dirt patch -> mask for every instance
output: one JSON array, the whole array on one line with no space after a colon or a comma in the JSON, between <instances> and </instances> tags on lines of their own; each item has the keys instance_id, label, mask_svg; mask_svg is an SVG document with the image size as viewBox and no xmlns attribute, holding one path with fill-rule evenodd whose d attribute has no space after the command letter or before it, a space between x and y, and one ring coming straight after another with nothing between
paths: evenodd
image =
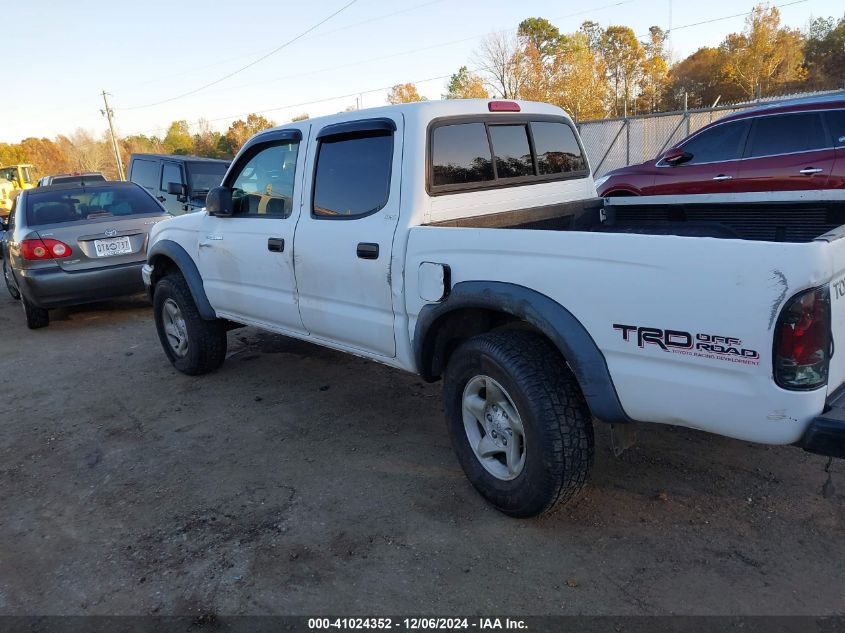
<instances>
[{"instance_id":1,"label":"dirt patch","mask_svg":"<svg viewBox=\"0 0 845 633\"><path fill-rule=\"evenodd\" d=\"M11 614L188 614L198 617L233 614L381 613L640 614L845 614L845 466L838 461L825 473L826 460L790 447L765 447L671 427L644 427L638 445L617 459L610 454L608 427L597 425L597 459L585 497L549 519L512 521L486 505L465 480L452 453L442 415L439 386L369 362L248 328L229 333L229 360L214 374L194 379L174 372L159 348L148 305L138 300L69 310L43 331L27 331L18 304L0 298L0 320L4 325L0 369L8 387L0 406L0 612Z\"/></svg>"}]
</instances>

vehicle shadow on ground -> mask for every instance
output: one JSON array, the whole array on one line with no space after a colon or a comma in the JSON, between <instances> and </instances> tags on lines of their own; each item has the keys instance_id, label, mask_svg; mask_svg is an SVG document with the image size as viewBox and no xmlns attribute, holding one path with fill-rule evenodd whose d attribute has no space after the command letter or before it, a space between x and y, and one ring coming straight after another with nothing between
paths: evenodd
<instances>
[{"instance_id":1,"label":"vehicle shadow on ground","mask_svg":"<svg viewBox=\"0 0 845 633\"><path fill-rule=\"evenodd\" d=\"M127 297L49 310L51 324L55 323L72 324L84 324L95 320L107 319L112 322L138 316L140 310L148 310L152 320L151 305L146 295L140 294Z\"/></svg>"}]
</instances>

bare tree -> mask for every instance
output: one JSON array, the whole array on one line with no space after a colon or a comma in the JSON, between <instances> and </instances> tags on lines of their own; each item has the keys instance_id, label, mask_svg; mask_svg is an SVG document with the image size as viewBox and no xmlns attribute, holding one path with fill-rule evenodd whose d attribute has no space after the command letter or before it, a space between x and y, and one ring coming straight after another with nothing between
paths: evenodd
<instances>
[{"instance_id":1,"label":"bare tree","mask_svg":"<svg viewBox=\"0 0 845 633\"><path fill-rule=\"evenodd\" d=\"M501 31L489 35L482 41L478 49L474 54L474 62L483 74L486 84L491 88L493 92L506 99L516 99L521 96L521 92L527 73L525 56L517 38L513 35L507 35Z\"/></svg>"},{"instance_id":2,"label":"bare tree","mask_svg":"<svg viewBox=\"0 0 845 633\"><path fill-rule=\"evenodd\" d=\"M68 162L73 170L84 172L99 172L106 171L111 162L109 150L105 135L102 140L97 140L89 131L79 128L69 137L59 137L58 141L68 158Z\"/></svg>"}]
</instances>

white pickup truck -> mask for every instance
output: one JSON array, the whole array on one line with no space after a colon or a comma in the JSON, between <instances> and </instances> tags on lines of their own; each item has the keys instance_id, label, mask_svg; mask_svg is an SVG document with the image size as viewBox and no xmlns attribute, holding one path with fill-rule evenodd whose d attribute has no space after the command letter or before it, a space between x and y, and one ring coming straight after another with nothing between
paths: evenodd
<instances>
[{"instance_id":1,"label":"white pickup truck","mask_svg":"<svg viewBox=\"0 0 845 633\"><path fill-rule=\"evenodd\" d=\"M540 103L470 100L399 105L296 122L255 135L239 152L220 186L209 193L205 211L162 221L152 229L144 275L163 349L176 368L189 375L214 371L225 359L227 331L237 324L251 325L365 357L443 383L445 415L458 460L477 491L506 514L525 517L544 513L573 498L584 485L593 457L593 418L612 424L615 450L631 444L636 421L680 425L755 442L796 445L823 455L845 457L845 411L837 389L845 380L845 331L845 222L845 192L734 195L728 202L708 196L599 200L575 126L561 109Z\"/></svg>"}]
</instances>

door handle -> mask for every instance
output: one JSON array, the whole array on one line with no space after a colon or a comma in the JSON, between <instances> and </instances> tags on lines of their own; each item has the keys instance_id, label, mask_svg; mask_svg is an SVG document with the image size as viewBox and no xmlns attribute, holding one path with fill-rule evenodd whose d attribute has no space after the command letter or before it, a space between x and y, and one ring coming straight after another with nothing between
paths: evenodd
<instances>
[{"instance_id":1,"label":"door handle","mask_svg":"<svg viewBox=\"0 0 845 633\"><path fill-rule=\"evenodd\" d=\"M209 242L203 241L204 242L199 242L198 246L201 248L207 248L212 246L213 245Z\"/></svg>"},{"instance_id":2,"label":"door handle","mask_svg":"<svg viewBox=\"0 0 845 633\"><path fill-rule=\"evenodd\" d=\"M157 200L162 203L166 202L167 199L163 196L159 196L158 195Z\"/></svg>"},{"instance_id":3,"label":"door handle","mask_svg":"<svg viewBox=\"0 0 845 633\"><path fill-rule=\"evenodd\" d=\"M284 238L268 238L268 250L272 252L284 252Z\"/></svg>"},{"instance_id":4,"label":"door handle","mask_svg":"<svg viewBox=\"0 0 845 633\"><path fill-rule=\"evenodd\" d=\"M728 180L734 178L730 175L721 174L712 178L712 180L717 181Z\"/></svg>"},{"instance_id":5,"label":"door handle","mask_svg":"<svg viewBox=\"0 0 845 633\"><path fill-rule=\"evenodd\" d=\"M375 243L366 243L362 242L357 245L357 258L374 260L379 258L379 245Z\"/></svg>"},{"instance_id":6,"label":"door handle","mask_svg":"<svg viewBox=\"0 0 845 633\"><path fill-rule=\"evenodd\" d=\"M800 174L809 175L811 175L825 171L821 168L808 167L799 171Z\"/></svg>"}]
</instances>

